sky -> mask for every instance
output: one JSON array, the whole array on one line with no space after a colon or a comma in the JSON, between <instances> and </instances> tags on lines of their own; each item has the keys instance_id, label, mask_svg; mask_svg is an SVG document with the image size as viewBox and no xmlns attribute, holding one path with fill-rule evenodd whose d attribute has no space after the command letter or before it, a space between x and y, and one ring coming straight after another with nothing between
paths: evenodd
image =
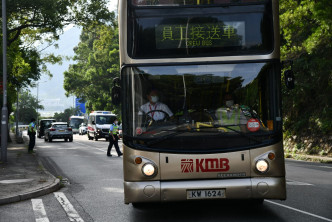
<instances>
[{"instance_id":1,"label":"sky","mask_svg":"<svg viewBox=\"0 0 332 222\"><path fill-rule=\"evenodd\" d=\"M64 60L62 64L58 64L54 65L49 64L48 67L53 76L52 78L44 74L38 82L38 87L32 88L30 90L33 95L37 97L40 102L44 107L44 110L39 110L42 117L52 117L55 112L62 112L66 109L75 106L75 96L67 97L65 95L65 91L63 88L63 84L64 78L63 74L68 68L70 64L73 64L73 61L68 61ZM43 51L46 53L53 53L57 55L66 56L73 56L74 54L73 48L78 45L79 41L79 37L81 32L81 28L73 25L69 25L64 29L64 33L60 37L59 41L55 43L59 45L58 49L52 46ZM109 7L110 11L117 10L117 0L110 0Z\"/></svg>"}]
</instances>

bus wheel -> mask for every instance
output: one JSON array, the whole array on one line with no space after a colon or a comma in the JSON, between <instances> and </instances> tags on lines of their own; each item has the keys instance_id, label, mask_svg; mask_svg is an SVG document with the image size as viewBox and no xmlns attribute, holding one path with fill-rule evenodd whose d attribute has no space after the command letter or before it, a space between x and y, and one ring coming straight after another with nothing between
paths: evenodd
<instances>
[{"instance_id":1,"label":"bus wheel","mask_svg":"<svg viewBox=\"0 0 332 222\"><path fill-rule=\"evenodd\" d=\"M136 209L143 209L147 207L147 203L132 203L132 206Z\"/></svg>"},{"instance_id":2,"label":"bus wheel","mask_svg":"<svg viewBox=\"0 0 332 222\"><path fill-rule=\"evenodd\" d=\"M264 203L264 199L252 199L251 202L255 205L262 205Z\"/></svg>"}]
</instances>

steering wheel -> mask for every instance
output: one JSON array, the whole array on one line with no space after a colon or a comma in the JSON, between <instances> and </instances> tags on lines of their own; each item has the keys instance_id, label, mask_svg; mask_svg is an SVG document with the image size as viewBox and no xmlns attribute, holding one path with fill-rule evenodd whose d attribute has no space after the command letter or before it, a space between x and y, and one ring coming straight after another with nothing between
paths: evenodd
<instances>
[{"instance_id":1,"label":"steering wheel","mask_svg":"<svg viewBox=\"0 0 332 222\"><path fill-rule=\"evenodd\" d=\"M157 121L162 122L166 122L170 117L168 113L162 110L152 110L146 113L145 114L145 123L144 125L148 126L149 124L147 123L152 121L153 122L156 120L153 120L152 116L148 115L151 113L160 112L164 113L164 118L160 120ZM152 113L151 115L153 115Z\"/></svg>"}]
</instances>

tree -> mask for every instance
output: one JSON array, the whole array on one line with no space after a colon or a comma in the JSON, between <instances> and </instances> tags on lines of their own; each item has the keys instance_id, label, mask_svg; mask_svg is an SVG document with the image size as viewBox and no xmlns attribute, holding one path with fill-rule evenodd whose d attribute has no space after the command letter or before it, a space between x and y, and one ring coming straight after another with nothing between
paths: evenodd
<instances>
[{"instance_id":1,"label":"tree","mask_svg":"<svg viewBox=\"0 0 332 222\"><path fill-rule=\"evenodd\" d=\"M119 58L118 31L116 23L108 25L103 25L84 28L80 37L81 41L78 46L74 49L75 53L74 60L77 64L70 65L69 69L64 74L64 87L68 95L74 94L73 95L86 101L86 106L88 110L111 110L115 112L120 112L111 104L111 89L113 85L113 78L119 77Z\"/></svg>"},{"instance_id":2,"label":"tree","mask_svg":"<svg viewBox=\"0 0 332 222\"><path fill-rule=\"evenodd\" d=\"M61 56L55 56L51 54L42 54L44 49L39 49L38 45L44 44L49 45L53 44L59 37L66 25L71 24L82 26L91 26L99 24L112 22L114 12L109 12L107 6L108 0L78 0L74 1L64 0L36 0L32 1L20 0L7 1L7 5L8 49L8 109L10 114L12 106L15 100L15 96L9 96L16 94L16 88L19 87L33 86L33 82L37 81L43 72L51 75L47 70L47 63L57 63L61 62ZM0 71L2 76L2 64L1 62ZM2 43L2 32L1 30L1 45Z\"/></svg>"},{"instance_id":3,"label":"tree","mask_svg":"<svg viewBox=\"0 0 332 222\"><path fill-rule=\"evenodd\" d=\"M18 118L19 122L21 122L25 124L28 124L31 120L31 118L33 118L37 119L37 117L39 114L36 109L41 110L45 108L43 106L39 104L36 97L32 95L29 91L24 91L20 94L18 107L19 109L18 115L19 114ZM17 106L16 109L14 113L15 120L16 122L16 118Z\"/></svg>"},{"instance_id":4,"label":"tree","mask_svg":"<svg viewBox=\"0 0 332 222\"><path fill-rule=\"evenodd\" d=\"M332 2L328 0L313 1L311 0L300 0L294 1L280 0L280 20L282 39L282 43L281 52L283 60L294 60L293 68L296 82L296 89L291 91L287 90L283 87L283 99L284 97L283 109L285 117L285 127L289 130L298 133L315 134L319 133L326 134L331 131L332 127L331 112L332 114L332 48L332 34L331 30L332 24Z\"/></svg>"},{"instance_id":5,"label":"tree","mask_svg":"<svg viewBox=\"0 0 332 222\"><path fill-rule=\"evenodd\" d=\"M57 120L55 121L65 122L69 122L69 120L70 116L74 115L78 112L78 108L68 108L64 110L64 112L59 113L55 113L53 118Z\"/></svg>"}]
</instances>

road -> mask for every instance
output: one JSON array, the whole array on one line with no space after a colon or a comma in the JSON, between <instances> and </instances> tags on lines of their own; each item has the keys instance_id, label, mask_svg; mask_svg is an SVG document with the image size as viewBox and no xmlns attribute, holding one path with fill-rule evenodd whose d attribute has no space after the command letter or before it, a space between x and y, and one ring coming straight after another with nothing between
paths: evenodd
<instances>
[{"instance_id":1,"label":"road","mask_svg":"<svg viewBox=\"0 0 332 222\"><path fill-rule=\"evenodd\" d=\"M287 201L266 200L262 206L253 205L248 202L238 201L226 201L206 203L199 202L189 203L177 203L157 205L152 205L149 209L137 209L123 203L122 157L117 157L115 150L112 150L113 157L107 157L106 153L108 144L105 140L89 141L86 136L74 135L74 142L63 142L59 140L51 143L45 142L41 139L37 139L36 149L44 165L52 174L63 177L64 187L57 192L34 199L6 205L0 207L0 222L64 221L96 221L104 222L131 221L135 222L152 221L194 221L198 222L217 221L289 221L310 222L315 221L319 222L327 221L332 222L332 165L289 160L286 161L287 181Z\"/></svg>"}]
</instances>

